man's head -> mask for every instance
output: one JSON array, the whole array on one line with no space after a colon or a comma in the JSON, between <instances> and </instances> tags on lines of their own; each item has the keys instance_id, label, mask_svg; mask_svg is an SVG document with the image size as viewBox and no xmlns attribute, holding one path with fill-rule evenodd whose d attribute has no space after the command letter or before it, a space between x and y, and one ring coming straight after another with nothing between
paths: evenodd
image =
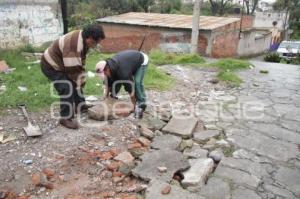
<instances>
[{"instance_id":1,"label":"man's head","mask_svg":"<svg viewBox=\"0 0 300 199\"><path fill-rule=\"evenodd\" d=\"M103 61L99 61L96 66L96 73L98 73L101 78L101 79L105 80L106 77L111 77L111 71L107 63L108 62L101 60Z\"/></svg>"},{"instance_id":2,"label":"man's head","mask_svg":"<svg viewBox=\"0 0 300 199\"><path fill-rule=\"evenodd\" d=\"M104 38L105 40L105 35L102 26L98 24L93 24L88 26L83 29L83 33L82 33L86 43L89 48L95 48Z\"/></svg>"}]
</instances>

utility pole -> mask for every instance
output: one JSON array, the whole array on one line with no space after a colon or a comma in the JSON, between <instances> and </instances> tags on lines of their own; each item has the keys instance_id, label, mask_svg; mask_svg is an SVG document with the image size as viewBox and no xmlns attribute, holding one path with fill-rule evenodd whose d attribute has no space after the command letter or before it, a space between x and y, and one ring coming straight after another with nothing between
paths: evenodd
<instances>
[{"instance_id":1,"label":"utility pole","mask_svg":"<svg viewBox=\"0 0 300 199\"><path fill-rule=\"evenodd\" d=\"M67 11L67 0L60 0L62 14L63 22L63 30L64 34L68 33L68 26Z\"/></svg>"},{"instance_id":2,"label":"utility pole","mask_svg":"<svg viewBox=\"0 0 300 199\"><path fill-rule=\"evenodd\" d=\"M200 9L200 1L202 0L195 0L193 14L192 30L191 43L191 53L196 54L198 49L198 43L199 31L199 27Z\"/></svg>"}]
</instances>

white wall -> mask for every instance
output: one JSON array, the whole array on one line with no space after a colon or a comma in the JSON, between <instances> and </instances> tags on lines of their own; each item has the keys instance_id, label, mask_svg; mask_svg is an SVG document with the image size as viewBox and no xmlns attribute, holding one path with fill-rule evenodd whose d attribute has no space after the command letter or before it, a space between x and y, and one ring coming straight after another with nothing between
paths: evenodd
<instances>
[{"instance_id":1,"label":"white wall","mask_svg":"<svg viewBox=\"0 0 300 199\"><path fill-rule=\"evenodd\" d=\"M246 56L255 55L266 52L269 49L271 40L271 33L266 31L264 32L252 30L250 31L242 32L240 42L239 40L238 50L237 52L238 56Z\"/></svg>"},{"instance_id":2,"label":"white wall","mask_svg":"<svg viewBox=\"0 0 300 199\"><path fill-rule=\"evenodd\" d=\"M62 21L61 10L58 0L1 0L0 3L0 49L13 48L24 45L29 43L36 46L40 45L45 42L52 41L56 39L63 34L63 25Z\"/></svg>"},{"instance_id":3,"label":"white wall","mask_svg":"<svg viewBox=\"0 0 300 199\"><path fill-rule=\"evenodd\" d=\"M271 28L273 27L272 23L274 22L272 21L277 21L277 27L281 30L283 30L283 26L285 18L285 12L271 12L265 11L267 12L256 12L255 15L254 24L254 28ZM288 18L287 16L287 20L288 22ZM289 23L285 24L288 25L288 24Z\"/></svg>"}]
</instances>

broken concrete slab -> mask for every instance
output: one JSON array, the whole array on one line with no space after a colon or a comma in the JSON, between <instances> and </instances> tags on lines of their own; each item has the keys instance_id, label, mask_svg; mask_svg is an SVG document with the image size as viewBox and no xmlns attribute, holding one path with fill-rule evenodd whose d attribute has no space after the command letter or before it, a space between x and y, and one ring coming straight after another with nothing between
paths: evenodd
<instances>
[{"instance_id":1,"label":"broken concrete slab","mask_svg":"<svg viewBox=\"0 0 300 199\"><path fill-rule=\"evenodd\" d=\"M151 148L156 149L170 149L174 150L177 149L181 141L181 138L178 137L173 135L167 134L168 135L157 136L154 138L152 143L151 144Z\"/></svg>"},{"instance_id":2,"label":"broken concrete slab","mask_svg":"<svg viewBox=\"0 0 300 199\"><path fill-rule=\"evenodd\" d=\"M88 110L88 114L89 118L96 120L103 121L111 119L117 119L115 118L125 117L129 116L130 113L133 108L131 103L130 102L122 101L110 98L107 99L103 101L98 101L95 106L94 106L89 109Z\"/></svg>"},{"instance_id":3,"label":"broken concrete slab","mask_svg":"<svg viewBox=\"0 0 300 199\"><path fill-rule=\"evenodd\" d=\"M208 152L207 150L203 149L198 145L193 145L193 147L191 148L189 148L183 151L185 152L182 154L188 158L195 159L203 158L207 158Z\"/></svg>"},{"instance_id":4,"label":"broken concrete slab","mask_svg":"<svg viewBox=\"0 0 300 199\"><path fill-rule=\"evenodd\" d=\"M161 120L156 117L154 117L148 114L144 114L143 119L138 122L139 126L143 126L153 131L160 130L164 127L167 123Z\"/></svg>"},{"instance_id":5,"label":"broken concrete slab","mask_svg":"<svg viewBox=\"0 0 300 199\"><path fill-rule=\"evenodd\" d=\"M219 178L213 177L208 180L207 185L202 187L200 193L200 195L205 197L207 199L230 199L231 197L231 195L229 183ZM217 188L217 192L216 190Z\"/></svg>"},{"instance_id":6,"label":"broken concrete slab","mask_svg":"<svg viewBox=\"0 0 300 199\"><path fill-rule=\"evenodd\" d=\"M154 179L158 179L166 182L170 182L175 172L188 169L190 166L187 159L179 152L174 150L168 149L163 149L161 150L149 151L139 158L143 159L142 160L136 168L131 171L134 176L142 178L144 180L149 181ZM157 168L159 167L166 167L168 171L164 173L160 173Z\"/></svg>"},{"instance_id":7,"label":"broken concrete slab","mask_svg":"<svg viewBox=\"0 0 300 199\"><path fill-rule=\"evenodd\" d=\"M253 175L247 173L240 170L229 168L219 165L215 171L214 174L216 177L219 177L227 179L232 180L234 184L245 186L251 188L257 188L261 181L259 178Z\"/></svg>"},{"instance_id":8,"label":"broken concrete slab","mask_svg":"<svg viewBox=\"0 0 300 199\"><path fill-rule=\"evenodd\" d=\"M191 168L184 172L183 173L184 178L181 183L184 188L186 188L191 191L199 191L200 189L205 183L207 179L209 174L213 171L214 165L214 163L212 159L208 158L204 159L190 159L189 162L191 166Z\"/></svg>"},{"instance_id":9,"label":"broken concrete slab","mask_svg":"<svg viewBox=\"0 0 300 199\"><path fill-rule=\"evenodd\" d=\"M217 130L204 130L206 131L195 132L194 135L194 139L195 141L200 143L203 144L211 138L214 138L220 135L221 131Z\"/></svg>"},{"instance_id":10,"label":"broken concrete slab","mask_svg":"<svg viewBox=\"0 0 300 199\"><path fill-rule=\"evenodd\" d=\"M180 136L183 138L191 138L193 134L193 132L196 126L198 121L196 118L192 117L184 118L172 117L168 124L162 129L164 132Z\"/></svg>"},{"instance_id":11,"label":"broken concrete slab","mask_svg":"<svg viewBox=\"0 0 300 199\"><path fill-rule=\"evenodd\" d=\"M163 181L156 180L152 180L150 183L150 184L146 191L146 199L204 199L204 198L195 193L191 193L176 185L170 185L167 183ZM169 194L165 195L162 194L160 190L167 186L171 186L171 190Z\"/></svg>"}]
</instances>

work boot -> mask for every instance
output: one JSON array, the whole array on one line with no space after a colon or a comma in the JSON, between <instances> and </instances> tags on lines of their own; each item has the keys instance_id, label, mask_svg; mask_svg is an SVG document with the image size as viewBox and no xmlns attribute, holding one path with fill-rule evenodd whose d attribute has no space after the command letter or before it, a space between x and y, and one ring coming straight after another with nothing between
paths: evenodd
<instances>
[{"instance_id":1,"label":"work boot","mask_svg":"<svg viewBox=\"0 0 300 199\"><path fill-rule=\"evenodd\" d=\"M67 128L72 129L78 129L79 127L79 125L77 121L73 119L60 119L60 121L59 121L61 125Z\"/></svg>"}]
</instances>

